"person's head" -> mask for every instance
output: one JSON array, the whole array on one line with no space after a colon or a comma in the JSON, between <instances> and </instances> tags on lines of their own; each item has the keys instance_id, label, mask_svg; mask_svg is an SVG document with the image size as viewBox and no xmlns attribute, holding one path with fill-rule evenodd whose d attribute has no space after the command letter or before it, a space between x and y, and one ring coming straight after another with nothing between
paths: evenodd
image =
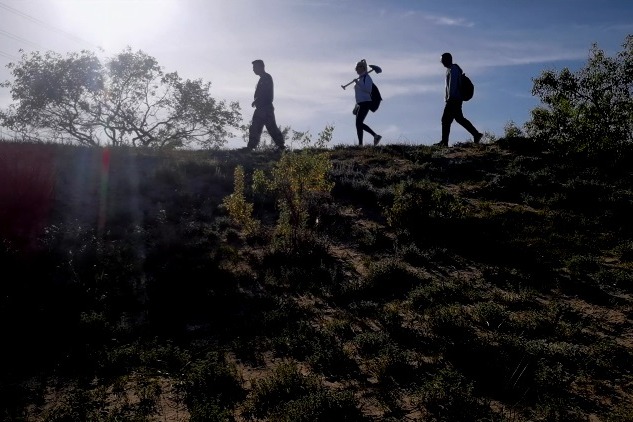
<instances>
[{"instance_id":1,"label":"person's head","mask_svg":"<svg viewBox=\"0 0 633 422\"><path fill-rule=\"evenodd\" d=\"M441 55L441 62L446 68L450 68L453 62L452 61L452 56L450 53L446 52Z\"/></svg>"},{"instance_id":2,"label":"person's head","mask_svg":"<svg viewBox=\"0 0 633 422\"><path fill-rule=\"evenodd\" d=\"M259 59L252 61L253 68L253 72L257 75L261 75L264 71L265 70L265 66L263 60Z\"/></svg>"},{"instance_id":3,"label":"person's head","mask_svg":"<svg viewBox=\"0 0 633 422\"><path fill-rule=\"evenodd\" d=\"M366 59L363 59L357 63L355 69L357 73L357 74L361 75L367 72L367 64L365 60Z\"/></svg>"}]
</instances>

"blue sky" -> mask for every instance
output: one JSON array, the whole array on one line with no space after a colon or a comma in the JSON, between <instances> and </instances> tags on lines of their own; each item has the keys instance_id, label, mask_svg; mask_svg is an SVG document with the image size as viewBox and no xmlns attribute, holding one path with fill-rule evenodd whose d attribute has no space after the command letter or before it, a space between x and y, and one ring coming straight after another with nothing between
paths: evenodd
<instances>
[{"instance_id":1,"label":"blue sky","mask_svg":"<svg viewBox=\"0 0 633 422\"><path fill-rule=\"evenodd\" d=\"M586 63L593 42L612 56L620 51L626 35L633 34L633 1L629 0L408 0L0 0L0 81L10 77L5 65L20 58L18 49L65 52L89 49L109 57L129 46L153 56L166 71L176 71L184 78L210 80L214 98L240 102L245 123L252 115L251 101L257 78L252 72L251 61L260 57L275 80L275 104L278 124L315 135L327 125L334 125L333 144L356 144L353 89L342 90L341 85L355 78L354 65L361 57L384 70L373 79L379 85L384 100L378 113L371 113L365 122L383 136L383 143L430 144L439 141L443 98L444 69L440 63L440 55L447 50L476 84L475 98L464 105L464 113L479 130L502 136L504 125L511 120L521 127L529 118L529 111L539 104L531 94L532 80L545 69L580 68ZM468 141L471 135L454 123L450 143ZM11 102L8 90L0 87L0 108ZM227 147L244 147L242 139L230 141Z\"/></svg>"}]
</instances>

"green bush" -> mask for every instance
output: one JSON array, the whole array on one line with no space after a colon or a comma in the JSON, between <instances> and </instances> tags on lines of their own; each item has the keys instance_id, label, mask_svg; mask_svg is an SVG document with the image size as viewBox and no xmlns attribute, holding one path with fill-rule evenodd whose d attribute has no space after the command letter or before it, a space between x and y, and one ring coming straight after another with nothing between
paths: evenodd
<instances>
[{"instance_id":1,"label":"green bush","mask_svg":"<svg viewBox=\"0 0 633 422\"><path fill-rule=\"evenodd\" d=\"M294 132L293 140L301 143L303 147L300 151L286 151L274 165L269 175L262 169L255 170L253 174L253 191L272 195L275 200L279 215L276 227L276 233L279 245L288 252L296 252L311 233L310 221L310 212L318 202L329 195L334 185L328 178L332 167L328 151L323 149L332 138L333 126L327 126L319 135L317 140L313 141L309 132ZM249 233L255 231L260 224L252 218L253 204L246 202L244 194L244 171L240 165L235 170L235 186L233 194L224 199L223 203L229 212L229 215Z\"/></svg>"},{"instance_id":2,"label":"green bush","mask_svg":"<svg viewBox=\"0 0 633 422\"><path fill-rule=\"evenodd\" d=\"M631 67L633 52L633 35L628 35L622 45L623 50L614 57L609 57L595 44L591 47L589 59L585 67L574 73L566 67L559 72L552 70L544 71L539 77L534 79L532 94L539 97L543 104L531 111L531 120L525 124L528 135L545 140L552 147L560 151L593 153L606 149L617 149L621 144L633 142L633 89L633 73Z\"/></svg>"},{"instance_id":3,"label":"green bush","mask_svg":"<svg viewBox=\"0 0 633 422\"><path fill-rule=\"evenodd\" d=\"M254 204L246 202L245 191L244 170L242 166L236 166L234 173L234 193L227 197L225 197L222 203L227 210L228 214L238 226L239 226L244 230L247 235L256 231L259 227L259 222L252 217Z\"/></svg>"}]
</instances>

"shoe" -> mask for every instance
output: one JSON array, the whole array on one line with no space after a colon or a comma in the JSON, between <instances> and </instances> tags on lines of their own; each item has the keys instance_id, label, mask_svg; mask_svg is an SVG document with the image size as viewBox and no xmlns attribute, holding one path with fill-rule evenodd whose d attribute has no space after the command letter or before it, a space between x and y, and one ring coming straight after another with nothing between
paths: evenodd
<instances>
[{"instance_id":1,"label":"shoe","mask_svg":"<svg viewBox=\"0 0 633 422\"><path fill-rule=\"evenodd\" d=\"M476 144L480 143L481 138L482 140L483 134L484 133L478 133L478 134L474 136L474 143Z\"/></svg>"},{"instance_id":2,"label":"shoe","mask_svg":"<svg viewBox=\"0 0 633 422\"><path fill-rule=\"evenodd\" d=\"M382 137L381 135L378 135L374 136L374 146L379 145L377 144L381 141Z\"/></svg>"},{"instance_id":3,"label":"shoe","mask_svg":"<svg viewBox=\"0 0 633 422\"><path fill-rule=\"evenodd\" d=\"M254 148L253 147L245 146L247 147L238 148L237 151L245 152L249 152L253 151Z\"/></svg>"},{"instance_id":4,"label":"shoe","mask_svg":"<svg viewBox=\"0 0 633 422\"><path fill-rule=\"evenodd\" d=\"M433 144L433 146L448 147L448 142L440 141L440 142Z\"/></svg>"},{"instance_id":5,"label":"shoe","mask_svg":"<svg viewBox=\"0 0 633 422\"><path fill-rule=\"evenodd\" d=\"M274 149L278 152L282 152L287 150L286 149L285 145L280 145L282 146L276 146L276 149Z\"/></svg>"}]
</instances>

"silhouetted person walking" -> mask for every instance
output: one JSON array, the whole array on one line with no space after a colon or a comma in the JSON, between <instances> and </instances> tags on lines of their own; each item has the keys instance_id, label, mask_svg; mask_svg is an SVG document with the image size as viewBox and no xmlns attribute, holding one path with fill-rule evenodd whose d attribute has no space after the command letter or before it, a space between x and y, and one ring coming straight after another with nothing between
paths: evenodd
<instances>
[{"instance_id":1,"label":"silhouetted person walking","mask_svg":"<svg viewBox=\"0 0 633 422\"><path fill-rule=\"evenodd\" d=\"M380 141L382 137L374 132L364 121L370 111L371 99L371 95L373 84L373 80L368 74L366 61L363 59L357 63L355 70L359 76L355 81L354 90L355 88L355 98L357 106L353 109L356 116L356 120L355 122L359 144L359 145L363 146L363 132L366 131L372 135L374 139L374 145L377 145Z\"/></svg>"},{"instance_id":2,"label":"silhouetted person walking","mask_svg":"<svg viewBox=\"0 0 633 422\"><path fill-rule=\"evenodd\" d=\"M463 72L461 68L453 62L452 55L447 52L442 54L441 58L441 62L447 69L446 73L445 92L445 106L441 120L442 126L442 139L437 145L444 146L448 146L450 130L451 125L454 120L465 128L473 137L475 143L479 143L483 135L476 129L472 123L463 116L462 107L463 102L459 90L460 77Z\"/></svg>"},{"instance_id":3,"label":"silhouetted person walking","mask_svg":"<svg viewBox=\"0 0 633 422\"><path fill-rule=\"evenodd\" d=\"M272 76L265 72L265 66L263 61L258 59L252 62L253 68L253 72L260 77L255 90L252 107L255 107L249 132L249 139L247 149L255 149L259 143L264 126L279 149L284 149L284 140L283 135L277 125L273 106L274 92L274 86Z\"/></svg>"}]
</instances>

